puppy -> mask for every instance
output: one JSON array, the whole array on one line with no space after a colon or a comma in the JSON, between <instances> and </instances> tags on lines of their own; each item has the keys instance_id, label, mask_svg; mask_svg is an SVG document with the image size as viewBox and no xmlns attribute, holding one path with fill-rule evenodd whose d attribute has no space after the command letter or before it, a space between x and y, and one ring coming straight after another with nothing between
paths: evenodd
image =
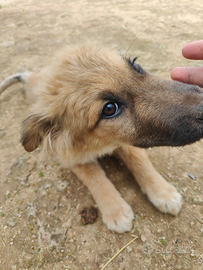
<instances>
[{"instance_id":1,"label":"puppy","mask_svg":"<svg viewBox=\"0 0 203 270\"><path fill-rule=\"evenodd\" d=\"M144 148L156 146L181 146L195 142L203 137L203 91L200 87L161 79L152 75L136 63L136 59L127 58L111 48L105 48L97 46L88 45L78 48L65 48L50 65L39 73L25 73L13 75L4 81L0 87L0 94L12 83L19 81L27 83L27 95L32 113L23 121L21 142L25 149L30 153L40 146L45 153L58 158L63 165L70 168L89 189L101 212L103 220L109 229L121 233L131 230L134 215L131 208L120 195L97 162L98 157L116 151L131 171L143 192L147 195L149 199L161 212L177 215L181 207L181 196L173 186L167 183L161 175L156 171L146 155Z\"/></svg>"}]
</instances>

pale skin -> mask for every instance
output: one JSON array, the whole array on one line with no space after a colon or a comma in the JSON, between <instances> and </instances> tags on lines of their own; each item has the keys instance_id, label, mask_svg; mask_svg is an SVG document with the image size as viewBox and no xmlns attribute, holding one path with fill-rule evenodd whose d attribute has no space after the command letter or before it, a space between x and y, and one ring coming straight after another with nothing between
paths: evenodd
<instances>
[{"instance_id":1,"label":"pale skin","mask_svg":"<svg viewBox=\"0 0 203 270\"><path fill-rule=\"evenodd\" d=\"M196 85L200 85L198 86L203 87L203 67L177 67L172 70L171 75L171 79L186 83ZM188 59L195 60L203 60L203 40L198 40L200 41L195 41L187 44L183 47L182 52L183 56Z\"/></svg>"}]
</instances>

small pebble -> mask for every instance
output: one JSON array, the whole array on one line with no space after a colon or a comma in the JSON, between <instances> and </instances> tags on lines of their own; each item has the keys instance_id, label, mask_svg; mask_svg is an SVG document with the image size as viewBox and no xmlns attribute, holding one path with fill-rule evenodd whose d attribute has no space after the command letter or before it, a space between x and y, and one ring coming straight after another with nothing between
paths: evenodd
<instances>
[{"instance_id":1,"label":"small pebble","mask_svg":"<svg viewBox=\"0 0 203 270\"><path fill-rule=\"evenodd\" d=\"M0 130L0 138L3 138L6 133L5 130Z\"/></svg>"},{"instance_id":2,"label":"small pebble","mask_svg":"<svg viewBox=\"0 0 203 270\"><path fill-rule=\"evenodd\" d=\"M196 255L195 256L195 251L193 250L191 250L191 254L190 255L191 257L195 257Z\"/></svg>"},{"instance_id":3,"label":"small pebble","mask_svg":"<svg viewBox=\"0 0 203 270\"><path fill-rule=\"evenodd\" d=\"M129 246L125 249L127 249L127 252L131 252L132 250L133 249Z\"/></svg>"},{"instance_id":4,"label":"small pebble","mask_svg":"<svg viewBox=\"0 0 203 270\"><path fill-rule=\"evenodd\" d=\"M16 218L14 217L10 218L12 219L7 220L7 225L11 227L14 227L17 223ZM5 227L4 226L4 228L5 228Z\"/></svg>"},{"instance_id":5,"label":"small pebble","mask_svg":"<svg viewBox=\"0 0 203 270\"><path fill-rule=\"evenodd\" d=\"M68 13L63 13L58 16L62 18L68 16Z\"/></svg>"},{"instance_id":6,"label":"small pebble","mask_svg":"<svg viewBox=\"0 0 203 270\"><path fill-rule=\"evenodd\" d=\"M190 222L190 226L192 229L195 223L194 222Z\"/></svg>"},{"instance_id":7,"label":"small pebble","mask_svg":"<svg viewBox=\"0 0 203 270\"><path fill-rule=\"evenodd\" d=\"M192 179L195 180L196 178L193 174L189 173L188 172L188 176Z\"/></svg>"},{"instance_id":8,"label":"small pebble","mask_svg":"<svg viewBox=\"0 0 203 270\"><path fill-rule=\"evenodd\" d=\"M143 235L141 235L141 239L144 243L146 241L146 237Z\"/></svg>"},{"instance_id":9,"label":"small pebble","mask_svg":"<svg viewBox=\"0 0 203 270\"><path fill-rule=\"evenodd\" d=\"M62 191L65 190L68 185L68 182L64 181L58 181L57 186L56 186L58 191Z\"/></svg>"},{"instance_id":10,"label":"small pebble","mask_svg":"<svg viewBox=\"0 0 203 270\"><path fill-rule=\"evenodd\" d=\"M21 26L25 23L22 21L20 21L16 23L17 26Z\"/></svg>"}]
</instances>

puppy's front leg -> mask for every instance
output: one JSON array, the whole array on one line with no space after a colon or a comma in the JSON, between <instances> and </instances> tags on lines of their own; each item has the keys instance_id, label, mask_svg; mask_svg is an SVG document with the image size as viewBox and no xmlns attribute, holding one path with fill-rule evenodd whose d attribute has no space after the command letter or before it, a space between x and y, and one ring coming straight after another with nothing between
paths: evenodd
<instances>
[{"instance_id":1,"label":"puppy's front leg","mask_svg":"<svg viewBox=\"0 0 203 270\"><path fill-rule=\"evenodd\" d=\"M131 208L124 200L114 186L106 176L104 172L96 161L93 163L89 163L82 165L78 165L72 168L72 170L78 177L88 188L92 194L102 214L103 221L107 224L107 227L111 230L121 233L131 230L132 226L132 222L134 215Z\"/></svg>"},{"instance_id":2,"label":"puppy's front leg","mask_svg":"<svg viewBox=\"0 0 203 270\"><path fill-rule=\"evenodd\" d=\"M181 208L181 195L177 191L175 187L166 182L166 181L155 169L151 163L148 158L145 150L135 147L126 145L120 147L116 150L120 157L126 164L131 171L136 180L141 188L142 191L147 195L149 199L161 212L165 213L169 213L173 215L177 215Z\"/></svg>"}]
</instances>

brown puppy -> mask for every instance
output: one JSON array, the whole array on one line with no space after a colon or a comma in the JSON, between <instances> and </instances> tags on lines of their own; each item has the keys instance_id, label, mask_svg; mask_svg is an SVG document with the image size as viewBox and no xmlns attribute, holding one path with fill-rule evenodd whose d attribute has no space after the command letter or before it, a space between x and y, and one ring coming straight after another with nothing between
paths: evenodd
<instances>
[{"instance_id":1,"label":"brown puppy","mask_svg":"<svg viewBox=\"0 0 203 270\"><path fill-rule=\"evenodd\" d=\"M131 230L133 215L132 209L124 200L119 193L105 175L96 160L99 156L116 151L134 175L143 192L147 194L150 201L162 212L176 215L181 209L181 196L172 185L168 184L158 172L154 169L145 152L142 148L157 146L180 146L195 142L203 137L203 93L201 88L172 81L163 80L150 74L131 59L125 57L113 49L87 45L80 48L66 49L61 52L50 66L38 74L30 73L17 74L10 77L1 84L0 93L13 83L20 81L27 83L27 94L31 107L32 114L23 122L22 131L22 143L25 149L30 152L41 146L44 152L58 157L63 165L69 167L90 190L102 214L103 220L107 225L109 229L122 233Z\"/></svg>"}]
</instances>

